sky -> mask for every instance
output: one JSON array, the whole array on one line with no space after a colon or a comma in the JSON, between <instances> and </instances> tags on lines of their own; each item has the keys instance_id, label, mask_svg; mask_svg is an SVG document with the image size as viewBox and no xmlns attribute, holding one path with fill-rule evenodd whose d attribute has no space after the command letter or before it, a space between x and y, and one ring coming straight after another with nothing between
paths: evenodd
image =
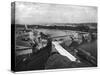
<instances>
[{"instance_id":1,"label":"sky","mask_svg":"<svg viewBox=\"0 0 100 75\"><path fill-rule=\"evenodd\" d=\"M52 4L38 3L24 2L16 2L15 10L15 23L18 24L35 24L50 23L92 23L97 22L97 7L89 6L78 6L72 5ZM12 6L12 9L14 9L14 6ZM14 13L12 13L12 17L13 15Z\"/></svg>"}]
</instances>

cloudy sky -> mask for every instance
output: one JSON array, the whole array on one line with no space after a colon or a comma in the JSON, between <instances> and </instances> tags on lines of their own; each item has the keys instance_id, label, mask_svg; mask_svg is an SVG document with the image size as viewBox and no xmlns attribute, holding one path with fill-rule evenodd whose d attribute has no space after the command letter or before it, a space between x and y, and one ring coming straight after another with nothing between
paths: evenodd
<instances>
[{"instance_id":1,"label":"cloudy sky","mask_svg":"<svg viewBox=\"0 0 100 75\"><path fill-rule=\"evenodd\" d=\"M30 3L20 2L16 2L15 11L16 12L15 15L15 20L16 24L33 24L48 23L86 23L97 22L97 8L95 7L83 6L79 6L65 5L51 4L35 3Z\"/></svg>"}]
</instances>

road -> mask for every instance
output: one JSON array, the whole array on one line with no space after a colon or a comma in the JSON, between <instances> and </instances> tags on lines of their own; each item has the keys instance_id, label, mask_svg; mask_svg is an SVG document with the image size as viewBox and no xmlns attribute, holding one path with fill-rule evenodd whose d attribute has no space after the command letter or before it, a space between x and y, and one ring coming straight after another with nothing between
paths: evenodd
<instances>
[{"instance_id":1,"label":"road","mask_svg":"<svg viewBox=\"0 0 100 75\"><path fill-rule=\"evenodd\" d=\"M60 54L67 57L68 58L72 61L76 61L76 58L66 50L57 42L52 42L53 46L54 44L56 49L59 53Z\"/></svg>"}]
</instances>

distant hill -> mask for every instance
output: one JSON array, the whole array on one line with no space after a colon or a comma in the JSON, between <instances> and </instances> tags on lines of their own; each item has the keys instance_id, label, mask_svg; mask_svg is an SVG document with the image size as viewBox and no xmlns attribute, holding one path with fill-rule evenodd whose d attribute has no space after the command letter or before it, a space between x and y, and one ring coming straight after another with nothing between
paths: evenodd
<instances>
[{"instance_id":1,"label":"distant hill","mask_svg":"<svg viewBox=\"0 0 100 75\"><path fill-rule=\"evenodd\" d=\"M97 26L97 23L42 23L38 24L32 24L30 25L35 25L48 26L76 26L80 25L93 26ZM23 24L14 24L17 25L25 25Z\"/></svg>"},{"instance_id":2,"label":"distant hill","mask_svg":"<svg viewBox=\"0 0 100 75\"><path fill-rule=\"evenodd\" d=\"M39 28L50 29L54 29L67 30L71 30L82 31L86 31L87 32L88 31L97 32L97 23L54 23L52 24L43 24L45 25L40 24L36 25L36 24L31 25L27 25L29 29L30 28ZM25 25L16 24L14 25L18 28L20 28L24 29L25 27Z\"/></svg>"}]
</instances>

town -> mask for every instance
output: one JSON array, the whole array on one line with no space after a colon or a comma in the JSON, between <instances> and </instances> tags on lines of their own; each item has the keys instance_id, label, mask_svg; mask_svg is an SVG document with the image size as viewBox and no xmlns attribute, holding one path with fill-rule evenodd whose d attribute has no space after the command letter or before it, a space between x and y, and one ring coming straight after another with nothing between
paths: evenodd
<instances>
[{"instance_id":1,"label":"town","mask_svg":"<svg viewBox=\"0 0 100 75\"><path fill-rule=\"evenodd\" d=\"M50 28L47 26L40 27L37 25L32 27L32 25L16 25L16 34L15 32L16 40L16 70L33 70L45 69L68 68L86 67L90 67L97 66L97 59L96 55L97 53L96 49L97 37L97 30L96 26L92 27L87 27L89 28L88 31L86 29L82 30L78 30L77 27L78 26L70 26L70 28L68 29L69 26L66 26L67 29L63 29L59 29L59 25L58 27L57 25L55 30L55 26L51 28ZM52 65L51 67L50 64L54 63L50 61L53 60L54 57L56 61L57 59L62 60L64 57L67 62L63 61L62 62L66 64L64 67L60 67L60 65L56 66L56 67ZM59 55L63 57L60 58L55 56L55 55ZM94 48L91 47L95 46L94 47ZM70 64L70 65L67 64L71 63ZM63 26L61 27L63 28ZM56 62L55 63L56 65Z\"/></svg>"}]
</instances>

